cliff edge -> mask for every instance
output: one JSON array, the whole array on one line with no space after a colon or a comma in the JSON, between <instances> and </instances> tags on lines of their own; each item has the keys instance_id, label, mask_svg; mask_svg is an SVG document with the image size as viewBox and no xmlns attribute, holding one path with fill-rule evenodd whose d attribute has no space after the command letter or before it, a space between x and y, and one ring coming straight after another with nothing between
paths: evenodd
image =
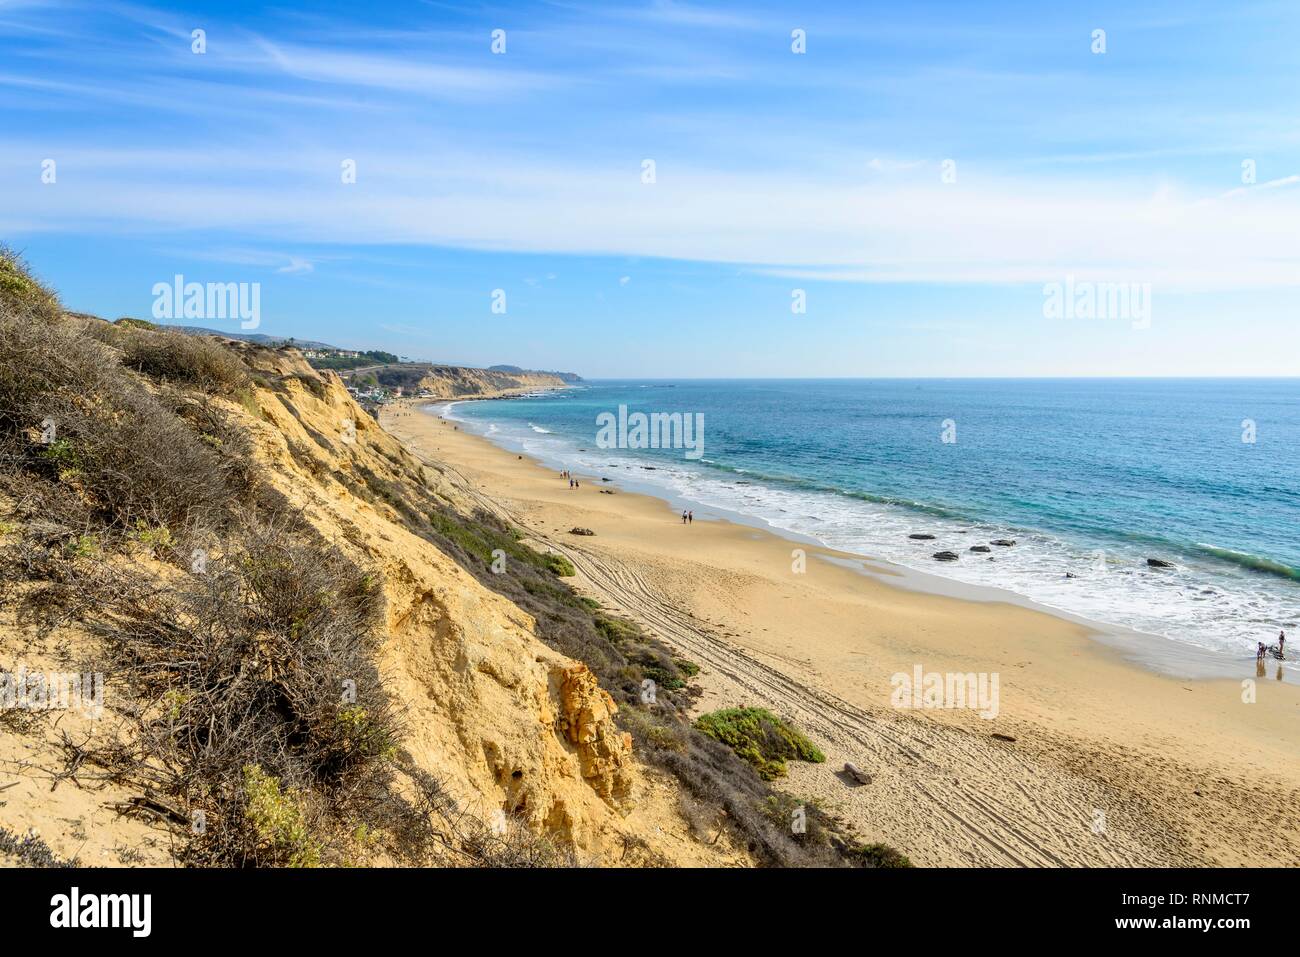
<instances>
[{"instance_id":1,"label":"cliff edge","mask_svg":"<svg viewBox=\"0 0 1300 957\"><path fill-rule=\"evenodd\" d=\"M717 864L749 861L728 842L697 841L677 807L678 787L670 777L639 762L614 700L587 666L538 639L534 617L481 582L450 554L449 534L470 526L468 497L447 477L421 464L354 401L335 372L316 373L297 352L61 313L53 296L35 284L0 293L0 561L0 670L7 675L81 676L87 679L59 703L50 695L7 702L0 723L0 857L15 863L285 865L349 864ZM445 371L447 388L524 388L465 370ZM513 553L541 562L510 539Z\"/></svg>"}]
</instances>

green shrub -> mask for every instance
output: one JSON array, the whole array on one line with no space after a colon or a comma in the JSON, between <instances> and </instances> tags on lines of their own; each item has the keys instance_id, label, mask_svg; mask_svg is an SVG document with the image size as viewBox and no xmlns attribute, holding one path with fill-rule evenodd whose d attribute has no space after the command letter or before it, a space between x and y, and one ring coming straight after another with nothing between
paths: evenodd
<instances>
[{"instance_id":1,"label":"green shrub","mask_svg":"<svg viewBox=\"0 0 1300 957\"><path fill-rule=\"evenodd\" d=\"M559 577L573 577L576 573L576 569L566 557L557 553L543 553L542 558L542 564L550 571Z\"/></svg>"},{"instance_id":2,"label":"green shrub","mask_svg":"<svg viewBox=\"0 0 1300 957\"><path fill-rule=\"evenodd\" d=\"M27 265L18 254L4 245L0 245L0 303L39 311L48 318L59 313L58 301L53 292L33 277Z\"/></svg>"},{"instance_id":3,"label":"green shrub","mask_svg":"<svg viewBox=\"0 0 1300 957\"><path fill-rule=\"evenodd\" d=\"M822 763L826 758L803 734L766 709L754 707L739 707L719 710L702 716L695 723L696 729L726 745L755 768L765 781L786 775L786 760L795 759L816 763Z\"/></svg>"},{"instance_id":4,"label":"green shrub","mask_svg":"<svg viewBox=\"0 0 1300 957\"><path fill-rule=\"evenodd\" d=\"M149 321L130 317L121 317L113 325L123 328L132 329L139 329L151 331L158 330L160 327L156 324Z\"/></svg>"},{"instance_id":5,"label":"green shrub","mask_svg":"<svg viewBox=\"0 0 1300 957\"><path fill-rule=\"evenodd\" d=\"M174 547L175 541L170 530L165 526L151 527L142 520L138 520L135 529L129 537L155 553L162 553Z\"/></svg>"},{"instance_id":6,"label":"green shrub","mask_svg":"<svg viewBox=\"0 0 1300 957\"><path fill-rule=\"evenodd\" d=\"M878 843L873 843L868 845L854 845L845 852L850 861L862 867L881 868L910 868L914 866L906 856L889 845Z\"/></svg>"},{"instance_id":7,"label":"green shrub","mask_svg":"<svg viewBox=\"0 0 1300 957\"><path fill-rule=\"evenodd\" d=\"M243 785L245 796L245 816L261 843L259 849L266 858L258 863L292 867L315 867L320 865L320 845L310 837L301 806L292 793L286 794L282 791L280 779L268 774L258 765L252 764L243 767Z\"/></svg>"}]
</instances>

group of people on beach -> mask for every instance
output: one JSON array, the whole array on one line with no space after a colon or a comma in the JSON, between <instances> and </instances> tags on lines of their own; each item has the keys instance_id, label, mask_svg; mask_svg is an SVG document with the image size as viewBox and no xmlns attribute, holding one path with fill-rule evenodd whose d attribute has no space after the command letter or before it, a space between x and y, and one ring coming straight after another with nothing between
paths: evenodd
<instances>
[{"instance_id":1,"label":"group of people on beach","mask_svg":"<svg viewBox=\"0 0 1300 957\"><path fill-rule=\"evenodd\" d=\"M567 480L571 489L580 487L579 481L574 477L570 471L566 469L560 473L560 477ZM682 510L682 524L693 524L693 510Z\"/></svg>"},{"instance_id":2,"label":"group of people on beach","mask_svg":"<svg viewBox=\"0 0 1300 957\"><path fill-rule=\"evenodd\" d=\"M1266 646L1264 642L1258 642L1257 661L1263 661L1268 653L1272 653L1275 658L1280 659L1285 659L1284 648L1286 638L1284 630L1280 632L1277 644L1273 646Z\"/></svg>"}]
</instances>

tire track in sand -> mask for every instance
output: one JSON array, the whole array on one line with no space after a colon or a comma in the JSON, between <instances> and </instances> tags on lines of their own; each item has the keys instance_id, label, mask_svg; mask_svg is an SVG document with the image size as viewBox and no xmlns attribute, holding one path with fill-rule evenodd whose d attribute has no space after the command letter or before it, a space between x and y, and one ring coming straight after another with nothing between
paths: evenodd
<instances>
[{"instance_id":1,"label":"tire track in sand","mask_svg":"<svg viewBox=\"0 0 1300 957\"><path fill-rule=\"evenodd\" d=\"M1006 866L1074 866L1157 863L1163 857L1146 853L1141 842L1119 832L1111 820L1104 840L1091 832L1092 808L1113 806L1115 801L1089 782L1028 766L1010 747L962 730L880 709L876 714L796 679L732 643L706 631L691 616L663 600L639 573L619 561L582 546L547 542L571 560L596 591L688 657L730 682L737 690L734 701L763 705L794 720L840 762L848 759L873 774L873 784L836 795L841 802L862 801L870 828L924 863ZM1008 805L1008 781L1017 789Z\"/></svg>"}]
</instances>

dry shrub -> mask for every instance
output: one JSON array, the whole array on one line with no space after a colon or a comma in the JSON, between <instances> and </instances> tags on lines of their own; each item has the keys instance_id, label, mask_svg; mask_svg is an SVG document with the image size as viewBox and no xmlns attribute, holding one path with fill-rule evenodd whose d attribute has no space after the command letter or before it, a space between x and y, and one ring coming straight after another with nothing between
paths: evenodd
<instances>
[{"instance_id":1,"label":"dry shrub","mask_svg":"<svg viewBox=\"0 0 1300 957\"><path fill-rule=\"evenodd\" d=\"M372 660L379 595L372 578L290 519L247 525L201 572L166 582L147 581L111 568L83 577L101 598L101 609L94 624L145 705L141 744L148 764L168 769L168 788L186 808L204 810L208 826L191 847L192 862L233 866L303 863L313 859L300 846L267 838L267 820L278 815L296 818L289 831L317 834L360 814L384 779L375 769L390 758L399 723Z\"/></svg>"},{"instance_id":2,"label":"dry shrub","mask_svg":"<svg viewBox=\"0 0 1300 957\"><path fill-rule=\"evenodd\" d=\"M223 525L231 512L233 475L239 467L236 457L205 441L122 366L117 351L90 336L82 323L44 318L39 312L20 306L0 310L0 452L11 474L24 473L45 479L52 486L66 486L104 526L122 535L140 528L168 528L178 540L196 529ZM45 518L56 523L65 517L47 510Z\"/></svg>"},{"instance_id":3,"label":"dry shrub","mask_svg":"<svg viewBox=\"0 0 1300 957\"><path fill-rule=\"evenodd\" d=\"M389 768L400 723L374 665L374 634L380 596L374 580L295 515L273 511L277 498L256 480L247 436L211 397L245 385L242 362L216 342L60 315L0 290L0 499L6 504L0 550L6 601L20 598L47 622L79 620L101 636L114 683L131 691L121 707L136 716L138 733L127 749L93 758L168 802L177 825L201 810L205 827L181 830L187 863L235 866L306 865L346 860L358 823L382 826L395 815ZM173 567L140 561L142 548L175 562ZM191 566L189 545L205 546L204 562Z\"/></svg>"},{"instance_id":4,"label":"dry shrub","mask_svg":"<svg viewBox=\"0 0 1300 957\"><path fill-rule=\"evenodd\" d=\"M150 330L133 328L121 340L123 362L126 366L152 378L168 382L185 384L211 394L231 395L249 387L249 375L244 363L232 352L211 338L164 329Z\"/></svg>"},{"instance_id":5,"label":"dry shrub","mask_svg":"<svg viewBox=\"0 0 1300 957\"><path fill-rule=\"evenodd\" d=\"M547 837L533 834L516 822L504 821L494 827L460 805L435 776L415 766L408 754L402 753L400 767L415 792L414 800L398 803L393 813L399 854L406 849L435 846L441 849L439 857L461 866L492 868L547 868L579 866L580 862L571 848L563 847Z\"/></svg>"}]
</instances>

